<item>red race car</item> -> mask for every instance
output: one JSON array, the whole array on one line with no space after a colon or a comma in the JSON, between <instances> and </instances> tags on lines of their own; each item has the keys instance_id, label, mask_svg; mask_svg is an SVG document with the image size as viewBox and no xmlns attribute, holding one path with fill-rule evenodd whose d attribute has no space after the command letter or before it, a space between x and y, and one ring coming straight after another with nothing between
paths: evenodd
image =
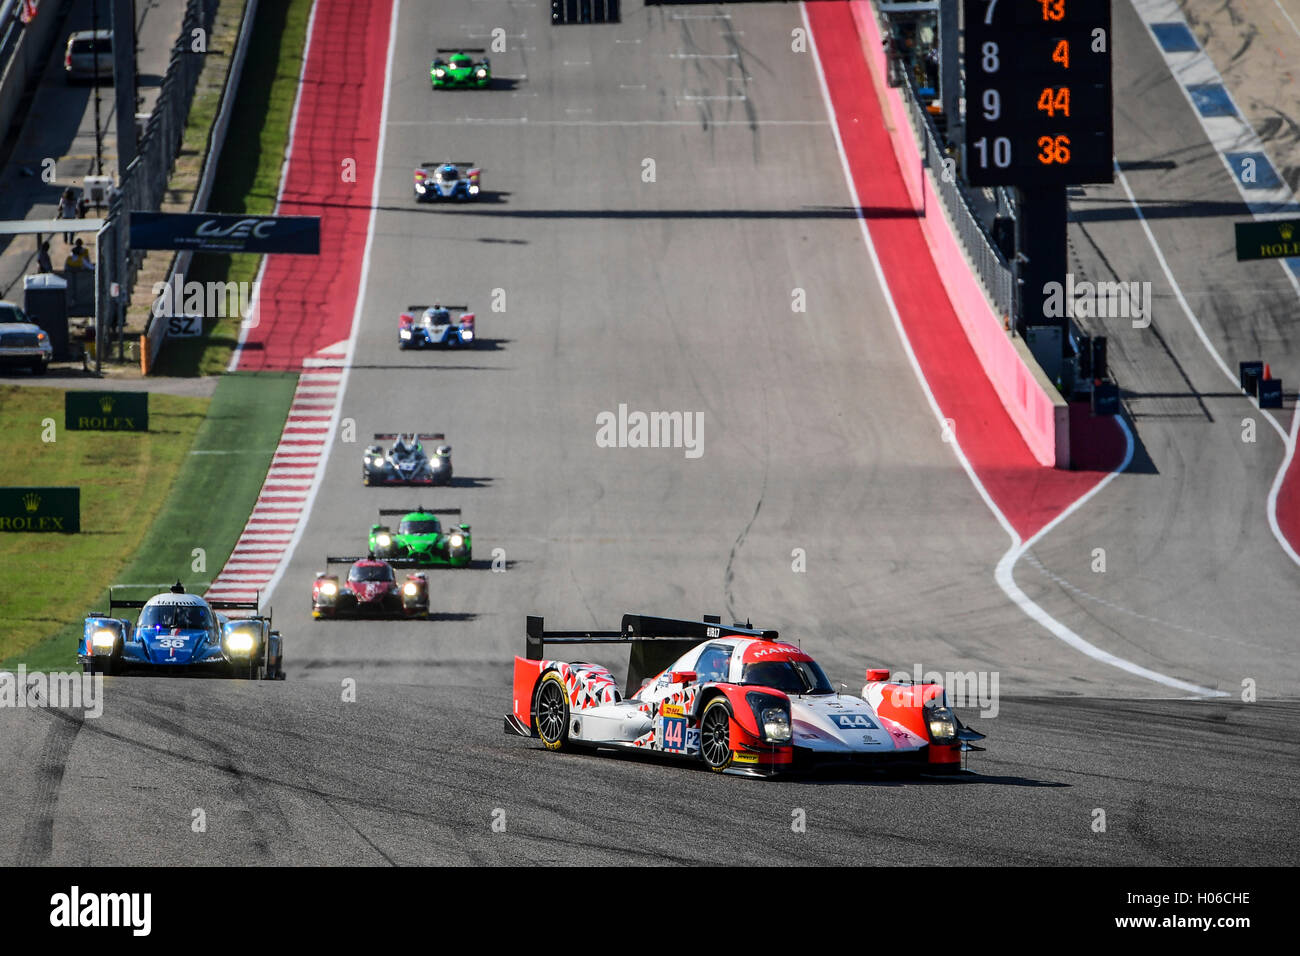
<instances>
[{"instance_id":1,"label":"red race car","mask_svg":"<svg viewBox=\"0 0 1300 956\"><path fill-rule=\"evenodd\" d=\"M505 732L539 739L549 749L602 747L675 756L702 763L713 771L765 776L824 765L844 765L929 772L960 772L963 754L984 736L962 725L949 705L942 684L890 680L888 670L870 668L861 698L837 692L815 661L797 646L780 641L776 631L722 625L717 617L691 621L626 614L618 631L545 631L542 617L527 617L526 657L515 657L512 712L505 717ZM546 645L620 644L631 651L626 686L622 693L611 671L597 664L546 659Z\"/></svg>"},{"instance_id":2,"label":"red race car","mask_svg":"<svg viewBox=\"0 0 1300 956\"><path fill-rule=\"evenodd\" d=\"M326 557L327 571L316 574L312 591L312 614L314 619L345 617L378 617L401 618L426 617L429 611L428 576L420 571L407 574L400 585L391 565L371 554L366 557ZM329 565L350 564L346 580L340 583L338 575L329 573Z\"/></svg>"}]
</instances>

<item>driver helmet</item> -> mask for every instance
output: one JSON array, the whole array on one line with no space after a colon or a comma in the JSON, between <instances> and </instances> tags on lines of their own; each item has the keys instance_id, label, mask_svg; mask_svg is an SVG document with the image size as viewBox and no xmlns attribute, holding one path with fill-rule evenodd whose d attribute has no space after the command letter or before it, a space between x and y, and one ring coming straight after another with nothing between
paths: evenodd
<instances>
[{"instance_id":1,"label":"driver helmet","mask_svg":"<svg viewBox=\"0 0 1300 956\"><path fill-rule=\"evenodd\" d=\"M444 445L437 446L435 453L437 457L450 457L452 450L451 445Z\"/></svg>"}]
</instances>

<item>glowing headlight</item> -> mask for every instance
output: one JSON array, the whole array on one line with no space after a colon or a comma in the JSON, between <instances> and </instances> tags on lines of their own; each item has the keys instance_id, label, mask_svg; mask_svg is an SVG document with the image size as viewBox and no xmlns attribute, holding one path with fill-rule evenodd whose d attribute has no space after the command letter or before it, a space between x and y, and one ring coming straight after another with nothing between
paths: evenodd
<instances>
[{"instance_id":1,"label":"glowing headlight","mask_svg":"<svg viewBox=\"0 0 1300 956\"><path fill-rule=\"evenodd\" d=\"M945 706L926 707L927 728L933 743L949 743L956 739L957 732L955 716L950 708Z\"/></svg>"},{"instance_id":2,"label":"glowing headlight","mask_svg":"<svg viewBox=\"0 0 1300 956\"><path fill-rule=\"evenodd\" d=\"M469 185L469 192L472 194L476 194L480 191L480 187L477 185Z\"/></svg>"},{"instance_id":3,"label":"glowing headlight","mask_svg":"<svg viewBox=\"0 0 1300 956\"><path fill-rule=\"evenodd\" d=\"M95 648L102 648L111 650L115 646L116 640L116 633L110 630L102 629L94 632L92 636L92 646Z\"/></svg>"},{"instance_id":4,"label":"glowing headlight","mask_svg":"<svg viewBox=\"0 0 1300 956\"><path fill-rule=\"evenodd\" d=\"M320 588L320 594L327 596L332 596L336 595L338 589L336 583L332 582L324 582Z\"/></svg>"},{"instance_id":5,"label":"glowing headlight","mask_svg":"<svg viewBox=\"0 0 1300 956\"><path fill-rule=\"evenodd\" d=\"M462 330L461 336L463 340L470 341L474 339L474 334L472 330L465 329L467 330Z\"/></svg>"},{"instance_id":6,"label":"glowing headlight","mask_svg":"<svg viewBox=\"0 0 1300 956\"><path fill-rule=\"evenodd\" d=\"M382 548L386 548L391 545L392 539L390 535L386 534L379 534L376 538L376 543Z\"/></svg>"},{"instance_id":7,"label":"glowing headlight","mask_svg":"<svg viewBox=\"0 0 1300 956\"><path fill-rule=\"evenodd\" d=\"M403 588L403 593L409 597L415 597L418 593L418 586L413 582L407 582Z\"/></svg>"},{"instance_id":8,"label":"glowing headlight","mask_svg":"<svg viewBox=\"0 0 1300 956\"><path fill-rule=\"evenodd\" d=\"M464 537L460 534L452 534L449 539L450 546L454 548L458 548L462 546L464 542Z\"/></svg>"},{"instance_id":9,"label":"glowing headlight","mask_svg":"<svg viewBox=\"0 0 1300 956\"><path fill-rule=\"evenodd\" d=\"M408 330L404 329L400 331L399 336L402 339L409 339L412 337L412 333Z\"/></svg>"},{"instance_id":10,"label":"glowing headlight","mask_svg":"<svg viewBox=\"0 0 1300 956\"><path fill-rule=\"evenodd\" d=\"M435 76L441 77L445 75L445 69L439 68L434 70Z\"/></svg>"},{"instance_id":11,"label":"glowing headlight","mask_svg":"<svg viewBox=\"0 0 1300 956\"><path fill-rule=\"evenodd\" d=\"M764 733L769 742L780 743L790 741L792 734L789 718L782 708L766 708L762 714Z\"/></svg>"},{"instance_id":12,"label":"glowing headlight","mask_svg":"<svg viewBox=\"0 0 1300 956\"><path fill-rule=\"evenodd\" d=\"M246 654L251 652L255 644L253 636L248 631L235 631L228 635L226 643L227 650L232 653L241 654Z\"/></svg>"},{"instance_id":13,"label":"glowing headlight","mask_svg":"<svg viewBox=\"0 0 1300 956\"><path fill-rule=\"evenodd\" d=\"M480 78L486 77L487 73L485 69L480 68L476 71L476 75Z\"/></svg>"}]
</instances>

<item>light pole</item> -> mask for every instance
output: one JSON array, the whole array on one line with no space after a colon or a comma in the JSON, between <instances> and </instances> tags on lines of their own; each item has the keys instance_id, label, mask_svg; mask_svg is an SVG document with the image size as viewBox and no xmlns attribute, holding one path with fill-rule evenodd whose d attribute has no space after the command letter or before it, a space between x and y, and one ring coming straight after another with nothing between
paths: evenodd
<instances>
[{"instance_id":1,"label":"light pole","mask_svg":"<svg viewBox=\"0 0 1300 956\"><path fill-rule=\"evenodd\" d=\"M93 83L95 88L94 105L95 144L96 158L96 175L102 175L103 170L100 101L99 44L98 17L98 0L92 0L92 31Z\"/></svg>"}]
</instances>

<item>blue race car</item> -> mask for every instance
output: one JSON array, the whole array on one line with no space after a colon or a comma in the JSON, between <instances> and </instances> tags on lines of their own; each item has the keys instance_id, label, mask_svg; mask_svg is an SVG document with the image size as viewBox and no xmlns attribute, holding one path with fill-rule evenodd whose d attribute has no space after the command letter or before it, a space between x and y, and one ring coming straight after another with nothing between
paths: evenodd
<instances>
[{"instance_id":1,"label":"blue race car","mask_svg":"<svg viewBox=\"0 0 1300 956\"><path fill-rule=\"evenodd\" d=\"M468 305L447 306L435 304L431 306L411 305L399 316L399 349L438 347L454 348L475 345L475 314L467 311Z\"/></svg>"},{"instance_id":2,"label":"blue race car","mask_svg":"<svg viewBox=\"0 0 1300 956\"><path fill-rule=\"evenodd\" d=\"M117 600L110 588L109 613L87 615L76 653L86 673L119 674L134 671L174 674L206 673L215 676L250 679L283 679L283 641L279 632L272 630L271 617L257 615L258 601L208 601L199 595L187 593L179 581L168 590L147 600ZM118 608L140 610L136 623L113 615ZM255 614L241 618L228 618L217 610L251 611Z\"/></svg>"},{"instance_id":3,"label":"blue race car","mask_svg":"<svg viewBox=\"0 0 1300 956\"><path fill-rule=\"evenodd\" d=\"M429 202L441 200L452 200L465 201L478 199L480 192L481 169L467 163L424 163L414 171L413 184L414 199L419 202Z\"/></svg>"}]
</instances>

